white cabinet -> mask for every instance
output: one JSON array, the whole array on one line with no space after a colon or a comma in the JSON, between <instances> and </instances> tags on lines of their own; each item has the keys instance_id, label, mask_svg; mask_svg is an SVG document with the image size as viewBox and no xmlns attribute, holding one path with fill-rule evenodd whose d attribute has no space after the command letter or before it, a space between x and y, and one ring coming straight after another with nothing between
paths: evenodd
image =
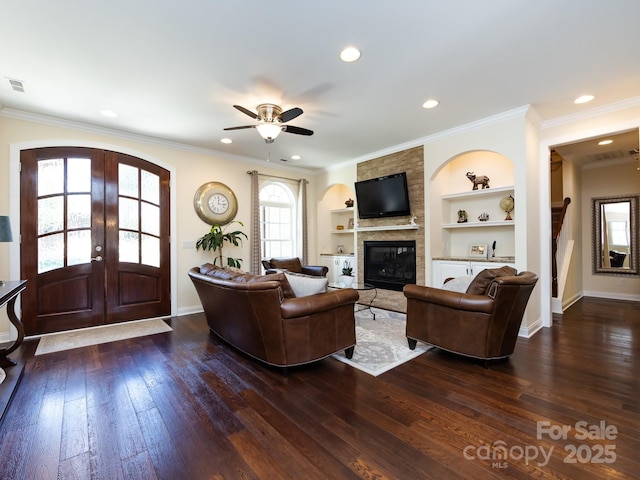
<instances>
[{"instance_id":1,"label":"white cabinet","mask_svg":"<svg viewBox=\"0 0 640 480\"><path fill-rule=\"evenodd\" d=\"M321 264L328 267L327 277L330 283L337 283L339 275L342 275L342 270L346 261L353 269L354 282L355 281L357 270L355 262L355 257L352 255L331 255L321 254Z\"/></svg>"},{"instance_id":2,"label":"white cabinet","mask_svg":"<svg viewBox=\"0 0 640 480\"><path fill-rule=\"evenodd\" d=\"M461 260L434 260L433 265L432 286L438 288L442 286L447 278L452 278L466 276L475 276L481 271L488 268L498 268L507 265L515 269L515 264L507 262L493 261Z\"/></svg>"}]
</instances>

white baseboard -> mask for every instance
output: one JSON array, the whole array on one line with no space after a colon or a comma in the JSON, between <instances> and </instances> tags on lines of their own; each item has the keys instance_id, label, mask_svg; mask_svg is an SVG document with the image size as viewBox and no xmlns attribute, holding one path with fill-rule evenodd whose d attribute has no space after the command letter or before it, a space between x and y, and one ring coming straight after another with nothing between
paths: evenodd
<instances>
[{"instance_id":1,"label":"white baseboard","mask_svg":"<svg viewBox=\"0 0 640 480\"><path fill-rule=\"evenodd\" d=\"M562 310L564 311L568 309L571 306L583 297L583 293L582 292L578 293L577 293L568 299L563 302L562 306Z\"/></svg>"},{"instance_id":2,"label":"white baseboard","mask_svg":"<svg viewBox=\"0 0 640 480\"><path fill-rule=\"evenodd\" d=\"M201 313L204 311L202 305L196 305L192 306L184 307L179 308L177 312L177 316L189 315L192 314Z\"/></svg>"},{"instance_id":3,"label":"white baseboard","mask_svg":"<svg viewBox=\"0 0 640 480\"><path fill-rule=\"evenodd\" d=\"M537 319L531 326L525 327L521 326L519 330L518 336L526 338L530 338L536 333L543 328L542 318Z\"/></svg>"},{"instance_id":4,"label":"white baseboard","mask_svg":"<svg viewBox=\"0 0 640 480\"><path fill-rule=\"evenodd\" d=\"M10 333L7 332L0 334L0 344L3 343L7 343L15 340L17 337L16 335L16 338L12 338L12 336Z\"/></svg>"},{"instance_id":5,"label":"white baseboard","mask_svg":"<svg viewBox=\"0 0 640 480\"><path fill-rule=\"evenodd\" d=\"M619 300L636 301L636 302L640 301L640 295L626 294L613 293L609 292L604 292L584 291L583 296L587 297L591 297L612 299Z\"/></svg>"},{"instance_id":6,"label":"white baseboard","mask_svg":"<svg viewBox=\"0 0 640 480\"><path fill-rule=\"evenodd\" d=\"M581 299L583 295L582 292L579 292L564 301L553 296L551 301L552 301L551 305L552 309L552 313L561 314L565 311L576 302Z\"/></svg>"}]
</instances>

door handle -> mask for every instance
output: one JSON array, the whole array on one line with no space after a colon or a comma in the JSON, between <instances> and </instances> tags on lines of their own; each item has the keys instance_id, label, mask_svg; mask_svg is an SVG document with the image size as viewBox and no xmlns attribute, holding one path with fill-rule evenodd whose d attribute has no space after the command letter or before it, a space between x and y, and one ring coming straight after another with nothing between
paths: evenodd
<instances>
[{"instance_id":1,"label":"door handle","mask_svg":"<svg viewBox=\"0 0 640 480\"><path fill-rule=\"evenodd\" d=\"M103 257L98 255L99 256L93 257L91 259L92 261L101 262L103 261Z\"/></svg>"}]
</instances>

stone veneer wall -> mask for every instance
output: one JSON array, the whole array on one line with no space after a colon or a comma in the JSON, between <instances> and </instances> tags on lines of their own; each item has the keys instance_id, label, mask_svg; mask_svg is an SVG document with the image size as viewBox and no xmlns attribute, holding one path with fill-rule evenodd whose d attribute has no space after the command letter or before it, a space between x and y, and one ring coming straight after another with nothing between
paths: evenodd
<instances>
[{"instance_id":1,"label":"stone veneer wall","mask_svg":"<svg viewBox=\"0 0 640 480\"><path fill-rule=\"evenodd\" d=\"M410 204L412 215L416 217L415 221L420 227L416 230L366 231L357 233L357 251L358 278L364 278L363 265L364 241L415 240L416 244L416 264L417 284L424 285L426 264L425 257L424 192L424 158L423 147L420 146L367 161L357 164L357 180L359 181L397 173L406 172ZM376 297L373 302L373 306L396 311L406 312L406 300L402 292L386 290L378 288ZM398 225L407 225L412 217L406 217L392 217L376 219L364 219L358 221L358 227L364 227ZM360 292L362 302L368 302L373 296L373 292Z\"/></svg>"}]
</instances>

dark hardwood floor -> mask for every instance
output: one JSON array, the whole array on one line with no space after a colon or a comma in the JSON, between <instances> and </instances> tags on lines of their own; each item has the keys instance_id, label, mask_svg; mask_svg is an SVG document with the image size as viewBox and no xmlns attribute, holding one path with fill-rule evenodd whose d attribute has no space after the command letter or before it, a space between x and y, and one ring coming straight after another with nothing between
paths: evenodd
<instances>
[{"instance_id":1,"label":"dark hardwood floor","mask_svg":"<svg viewBox=\"0 0 640 480\"><path fill-rule=\"evenodd\" d=\"M202 314L171 319L174 332L34 357L36 341L25 342L16 357L26 361L24 376L0 428L0 478L5 479L94 478L117 479L290 479L543 478L566 479L640 478L640 303L584 298L531 339L519 339L514 356L485 370L480 363L433 350L376 378L331 359L291 370L287 376L241 355L209 334ZM565 425L566 440L557 436ZM585 429L591 438L582 439Z\"/></svg>"}]
</instances>

